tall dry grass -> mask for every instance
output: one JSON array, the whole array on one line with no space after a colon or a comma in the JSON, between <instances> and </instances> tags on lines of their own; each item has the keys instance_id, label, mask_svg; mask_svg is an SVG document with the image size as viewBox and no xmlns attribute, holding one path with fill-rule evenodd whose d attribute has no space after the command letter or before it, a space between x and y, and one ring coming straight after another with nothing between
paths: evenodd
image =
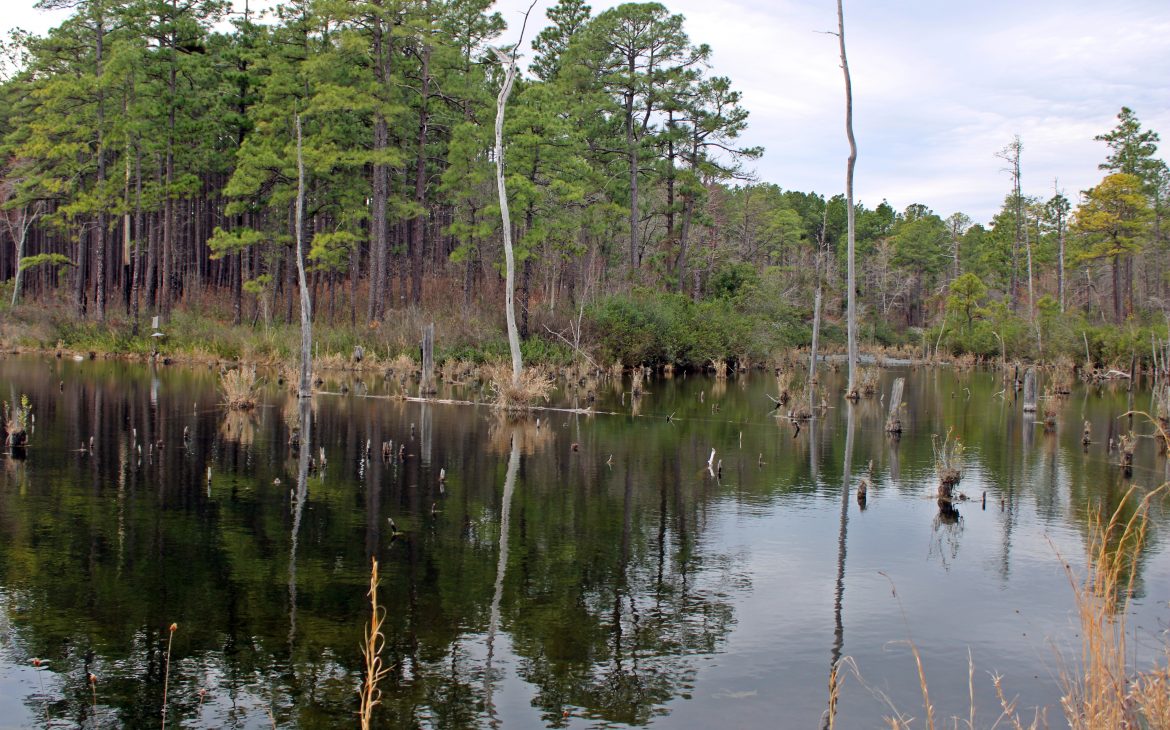
<instances>
[{"instance_id":1,"label":"tall dry grass","mask_svg":"<svg viewBox=\"0 0 1170 730\"><path fill-rule=\"evenodd\" d=\"M873 367L861 367L858 372L858 385L861 395L871 397L876 394L878 386L879 376L879 372L877 368Z\"/></svg>"},{"instance_id":2,"label":"tall dry grass","mask_svg":"<svg viewBox=\"0 0 1170 730\"><path fill-rule=\"evenodd\" d=\"M1069 730L1170 730L1170 643L1164 643L1157 657L1139 667L1128 620L1141 556L1146 544L1150 508L1155 501L1165 497L1170 484L1164 484L1139 498L1132 487L1107 519L1099 513L1092 516L1083 575L1057 554L1065 568L1076 609L1080 646L1073 658L1063 660L1059 673L1062 688L1061 709ZM969 707L968 717L937 720L923 659L913 641L907 641L914 659L923 705L923 725L928 728L943 727L972 730L980 727L1037 730L1050 727L1046 708L1035 708L1029 717L1021 713L1019 698L1009 697L1001 675L991 675L999 707L993 722L976 724L974 664L969 655L968 669ZM882 690L868 685L855 661L849 656L841 658L830 671L829 700L822 727L835 728L844 669L886 704L889 713L883 721L891 730L910 730L914 719L897 708Z\"/></svg>"},{"instance_id":3,"label":"tall dry grass","mask_svg":"<svg viewBox=\"0 0 1170 730\"><path fill-rule=\"evenodd\" d=\"M932 444L936 473L939 480L938 495L943 498L950 499L953 487L961 480L964 458L964 447L962 443L957 437L953 437L953 429L949 429L943 441L938 441L938 434L932 434Z\"/></svg>"},{"instance_id":4,"label":"tall dry grass","mask_svg":"<svg viewBox=\"0 0 1170 730\"><path fill-rule=\"evenodd\" d=\"M240 410L248 410L256 407L258 400L258 381L255 368L241 367L220 372L220 388L224 395L225 403L229 409Z\"/></svg>"},{"instance_id":5,"label":"tall dry grass","mask_svg":"<svg viewBox=\"0 0 1170 730\"><path fill-rule=\"evenodd\" d=\"M491 392L494 405L507 411L520 412L530 410L536 401L548 401L555 384L554 379L540 366L530 366L523 369L518 383L514 382L511 364L505 361L483 365L481 372Z\"/></svg>"},{"instance_id":6,"label":"tall dry grass","mask_svg":"<svg viewBox=\"0 0 1170 730\"><path fill-rule=\"evenodd\" d=\"M1151 502L1167 490L1166 484L1137 500L1134 487L1127 492L1114 512L1106 520L1098 514L1086 548L1086 570L1081 577L1066 563L1065 569L1073 592L1079 623L1081 643L1079 660L1062 670L1064 693L1061 702L1066 719L1073 730L1107 730L1137 728L1170 728L1170 675L1165 664L1138 670L1131 663L1134 659L1128 627L1128 617L1141 555L1145 547ZM1170 658L1168 645L1163 647L1162 662Z\"/></svg>"},{"instance_id":7,"label":"tall dry grass","mask_svg":"<svg viewBox=\"0 0 1170 730\"><path fill-rule=\"evenodd\" d=\"M377 685L390 673L390 668L384 664L381 656L386 643L385 635L382 630L385 618L385 608L379 606L377 592L379 581L377 559L372 557L368 596L370 600L370 620L366 627L362 649L362 653L365 664L363 681L359 689L360 704L359 717L362 730L370 730L373 710L381 702L382 692Z\"/></svg>"}]
</instances>

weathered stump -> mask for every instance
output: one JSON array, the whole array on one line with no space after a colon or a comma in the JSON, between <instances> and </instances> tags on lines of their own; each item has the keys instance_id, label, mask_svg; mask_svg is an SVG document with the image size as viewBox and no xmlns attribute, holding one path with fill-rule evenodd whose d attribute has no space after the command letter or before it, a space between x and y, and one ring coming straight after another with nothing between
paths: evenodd
<instances>
[{"instance_id":1,"label":"weathered stump","mask_svg":"<svg viewBox=\"0 0 1170 730\"><path fill-rule=\"evenodd\" d=\"M1037 395L1036 374L1034 368L1029 367L1025 373L1024 377L1023 394L1023 411L1027 413L1033 413L1037 411Z\"/></svg>"}]
</instances>

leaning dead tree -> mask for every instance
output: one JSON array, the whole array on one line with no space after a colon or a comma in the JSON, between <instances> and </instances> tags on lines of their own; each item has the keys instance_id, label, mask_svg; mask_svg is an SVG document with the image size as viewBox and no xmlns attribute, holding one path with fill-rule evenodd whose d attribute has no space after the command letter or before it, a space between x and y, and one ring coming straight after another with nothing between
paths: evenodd
<instances>
[{"instance_id":1,"label":"leaning dead tree","mask_svg":"<svg viewBox=\"0 0 1170 730\"><path fill-rule=\"evenodd\" d=\"M533 0L525 14L519 39L510 54L495 48L491 48L505 68L505 77L497 98L497 114L495 122L495 145L496 177L500 206L505 257L506 277L505 294L506 324L513 371L513 388L519 388L523 368L514 306L515 264L510 217L504 172L503 129L506 104L513 87L517 71L516 61L518 49L523 39L528 17L537 0Z\"/></svg>"},{"instance_id":2,"label":"leaning dead tree","mask_svg":"<svg viewBox=\"0 0 1170 730\"><path fill-rule=\"evenodd\" d=\"M846 108L845 126L850 149L850 153L847 161L846 182L847 216L847 331L848 353L848 376L847 397L854 399L858 397L857 369L858 356L857 333L856 275L855 266L855 217L853 187L854 172L857 156L857 147L852 124L852 101L851 80L846 53L842 0L837 1L838 20L838 39L845 86Z\"/></svg>"}]
</instances>

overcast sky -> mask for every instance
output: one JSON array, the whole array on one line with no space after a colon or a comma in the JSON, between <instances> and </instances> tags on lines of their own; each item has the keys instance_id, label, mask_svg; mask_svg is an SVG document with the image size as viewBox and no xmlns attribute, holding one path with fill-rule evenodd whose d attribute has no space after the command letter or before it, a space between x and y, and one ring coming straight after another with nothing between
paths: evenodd
<instances>
[{"instance_id":1,"label":"overcast sky","mask_svg":"<svg viewBox=\"0 0 1170 730\"><path fill-rule=\"evenodd\" d=\"M1170 4L1167 0L1096 2L1077 0L982 0L976 3L939 0L845 0L847 52L853 77L855 129L859 147L855 197L871 207L886 199L900 211L911 203L923 203L944 216L960 210L985 223L999 207L1011 184L995 154L1019 134L1023 145L1022 177L1025 194L1050 197L1055 180L1074 202L1080 191L1099 182L1106 149L1092 137L1111 129L1122 105L1132 107L1145 127L1167 136L1159 155L1165 159L1170 148ZM836 27L836 4L830 0L670 0L664 5L687 18L686 28L693 42L712 46L711 73L730 77L752 115L744 144L764 146L766 154L754 165L759 179L792 189L832 195L843 191L847 145L843 126L844 92L835 36L822 33ZM41 33L64 16L35 10L31 0L5 0L0 32L16 26ZM514 42L528 0L503 0L496 5L511 27L501 42ZM556 0L537 0L527 39L546 22L544 10ZM619 3L598 0L592 4L595 13Z\"/></svg>"}]
</instances>

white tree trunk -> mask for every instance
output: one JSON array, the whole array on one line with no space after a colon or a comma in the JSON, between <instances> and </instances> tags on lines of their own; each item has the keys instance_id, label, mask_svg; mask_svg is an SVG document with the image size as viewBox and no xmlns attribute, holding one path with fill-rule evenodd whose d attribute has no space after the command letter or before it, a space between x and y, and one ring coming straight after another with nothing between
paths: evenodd
<instances>
[{"instance_id":1,"label":"white tree trunk","mask_svg":"<svg viewBox=\"0 0 1170 730\"><path fill-rule=\"evenodd\" d=\"M513 371L513 386L519 386L522 369L522 361L514 308L515 264L509 211L504 173L503 128L506 103L512 89L516 73L515 57L496 50L497 55L506 66L505 78L497 99L497 115L495 123L495 147L496 175L501 214L506 271L505 300L507 331Z\"/></svg>"},{"instance_id":2,"label":"white tree trunk","mask_svg":"<svg viewBox=\"0 0 1170 730\"><path fill-rule=\"evenodd\" d=\"M297 152L297 165L298 181L295 216L296 257L300 292L301 344L300 382L298 392L299 398L307 398L311 396L311 369L312 323L311 306L304 263L304 214L305 182L301 120L299 113L295 117Z\"/></svg>"},{"instance_id":3,"label":"white tree trunk","mask_svg":"<svg viewBox=\"0 0 1170 730\"><path fill-rule=\"evenodd\" d=\"M14 281L14 288L11 302L12 306L16 306L21 291L23 276L23 271L19 264L25 255L25 248L29 230L41 213L42 209L42 203L38 202L30 206L25 206L19 209L19 213L11 214L4 219L10 235L14 242L16 270ZM13 215L17 216L15 221Z\"/></svg>"},{"instance_id":4,"label":"white tree trunk","mask_svg":"<svg viewBox=\"0 0 1170 730\"><path fill-rule=\"evenodd\" d=\"M837 4L839 25L838 33L841 63L844 75L846 98L846 130L850 148L850 153L847 163L846 184L847 214L847 310L848 376L847 396L854 397L857 392L857 364L858 360L855 249L855 216L853 192L853 180L857 154L857 148L852 125L852 105L851 80L846 53L842 0L838 0Z\"/></svg>"}]
</instances>

